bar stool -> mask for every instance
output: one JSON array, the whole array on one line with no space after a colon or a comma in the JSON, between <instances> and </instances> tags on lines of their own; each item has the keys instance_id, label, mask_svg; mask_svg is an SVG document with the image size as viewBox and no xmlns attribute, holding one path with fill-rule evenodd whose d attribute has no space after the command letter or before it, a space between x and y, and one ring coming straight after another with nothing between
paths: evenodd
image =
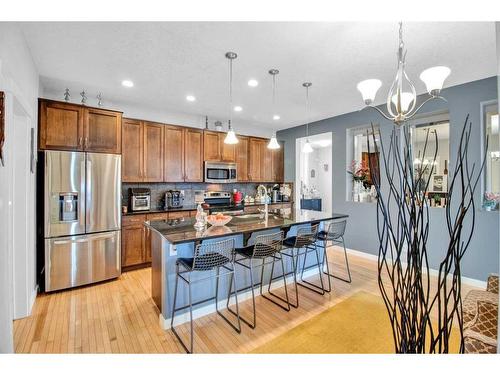
<instances>
[{"instance_id":1,"label":"bar stool","mask_svg":"<svg viewBox=\"0 0 500 375\"><path fill-rule=\"evenodd\" d=\"M257 236L255 244L242 248L238 248L234 251L242 258L236 258L235 263L249 270L250 272L250 286L237 291L240 292L251 289L252 296L253 318L251 323L241 316L240 319L253 329L256 327L255 287L260 285L260 295L264 298L270 301L286 311L290 311L290 306L286 281L284 264L282 256L280 252L282 250L283 232L275 233ZM285 291L285 300L271 291L275 261L280 261L283 271L283 279ZM271 275L267 290L269 294L285 302L286 307L270 298L263 293L263 285L264 269L267 264L272 264L272 268ZM255 267L261 267L260 283L254 283L253 272ZM228 297L227 306L227 310L236 315L236 313L229 308L229 299ZM254 260L262 260L261 264L254 266ZM272 260L266 262L270 257Z\"/></svg>"},{"instance_id":2,"label":"bar stool","mask_svg":"<svg viewBox=\"0 0 500 375\"><path fill-rule=\"evenodd\" d=\"M293 271L295 290L295 296L296 304L290 303L293 307L298 308L299 304L298 291L297 284L314 292L324 295L325 292L322 275L321 263L318 250L316 244L316 238L318 231L318 224L314 224L309 227L305 227L297 229L297 235L286 238L283 242L283 247L286 249L292 249L290 254L283 251L282 254L292 259ZM307 255L312 252L316 253L318 271L320 279L320 286L303 279L303 276ZM298 265L301 255L304 255L304 260L301 272L301 282L297 282L297 277ZM300 252L301 249L305 249L303 253Z\"/></svg>"},{"instance_id":3,"label":"bar stool","mask_svg":"<svg viewBox=\"0 0 500 375\"><path fill-rule=\"evenodd\" d=\"M332 222L328 225L327 231L320 231L317 236L317 240L321 243L317 246L324 249L323 266L322 265L323 271L326 263L326 272L324 271L322 272L328 276L329 289L328 291L329 293L331 289L331 282L330 277L335 278L348 283L351 283L352 279L351 277L347 254L343 235L344 236L347 220ZM342 244L344 250L345 262L348 275L348 279L337 276L330 273L327 252L327 247L329 240L331 243L331 245L337 244L338 245Z\"/></svg>"},{"instance_id":4,"label":"bar stool","mask_svg":"<svg viewBox=\"0 0 500 375\"><path fill-rule=\"evenodd\" d=\"M216 311L236 332L241 333L237 291L235 294L236 306L237 326L228 320L218 309L218 300L219 278L226 275L231 275L231 284L234 280L235 264L234 239L228 239L222 241L210 243L203 243L196 246L193 258L178 258L176 262L176 275L174 296L171 323L171 327L172 331L185 349L187 353L193 353L194 345L193 314L192 310L193 306L215 299ZM190 346L189 350L177 332L174 326L174 317L176 312L186 309L189 308L190 320ZM195 303L192 302L192 289L191 284L197 282L216 278L215 296ZM188 305L180 307L176 307L178 287L178 282L181 278L188 286ZM216 271L215 275L211 275L197 280L191 280L191 276L193 272L202 271L212 271ZM220 267L227 271L221 274ZM232 290L230 285L229 290Z\"/></svg>"}]
</instances>

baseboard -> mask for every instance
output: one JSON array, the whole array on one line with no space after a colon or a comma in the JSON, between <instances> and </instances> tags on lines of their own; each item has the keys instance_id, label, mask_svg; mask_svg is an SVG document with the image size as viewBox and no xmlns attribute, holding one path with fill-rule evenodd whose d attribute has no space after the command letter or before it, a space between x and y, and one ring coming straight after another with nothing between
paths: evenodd
<instances>
[{"instance_id":1,"label":"baseboard","mask_svg":"<svg viewBox=\"0 0 500 375\"><path fill-rule=\"evenodd\" d=\"M215 304L211 304L193 310L193 320L207 315L216 312ZM174 326L180 325L190 321L188 312L174 316L175 318ZM171 322L170 317L167 321L160 312L159 317L160 328L161 327L166 330L171 328ZM250 290L243 293L238 293L238 301L239 303L249 299L253 296ZM311 269L304 272L304 277L309 277L318 273L315 269ZM272 283L275 288L279 288L284 286L283 280L277 280ZM226 305L227 299L219 301L218 305L220 309L225 309ZM293 275L286 278L287 285L293 281ZM258 287L255 291L256 296L260 295L260 290ZM234 297L230 299L233 303L229 304L234 306Z\"/></svg>"},{"instance_id":2,"label":"baseboard","mask_svg":"<svg viewBox=\"0 0 500 375\"><path fill-rule=\"evenodd\" d=\"M467 277L461 276L461 282L466 285L477 288L486 289L487 283L488 282L484 281ZM347 253L360 257L374 261L378 261L378 255L376 255L352 249L347 249ZM430 268L429 271L430 275L434 276L438 276L439 274L438 270Z\"/></svg>"}]
</instances>

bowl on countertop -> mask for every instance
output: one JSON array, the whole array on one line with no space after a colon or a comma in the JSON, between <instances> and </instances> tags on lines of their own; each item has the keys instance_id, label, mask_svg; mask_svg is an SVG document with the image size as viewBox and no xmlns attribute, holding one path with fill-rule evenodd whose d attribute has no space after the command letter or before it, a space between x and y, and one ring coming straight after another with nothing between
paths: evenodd
<instances>
[{"instance_id":1,"label":"bowl on countertop","mask_svg":"<svg viewBox=\"0 0 500 375\"><path fill-rule=\"evenodd\" d=\"M209 224L213 226L218 227L224 226L230 222L232 218L232 216L216 214L217 215L209 215L205 218Z\"/></svg>"}]
</instances>

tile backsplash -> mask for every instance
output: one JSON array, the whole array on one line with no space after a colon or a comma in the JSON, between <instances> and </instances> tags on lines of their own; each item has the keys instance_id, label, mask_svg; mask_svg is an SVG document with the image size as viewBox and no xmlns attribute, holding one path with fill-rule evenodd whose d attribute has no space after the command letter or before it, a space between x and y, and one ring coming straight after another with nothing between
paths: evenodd
<instances>
[{"instance_id":1,"label":"tile backsplash","mask_svg":"<svg viewBox=\"0 0 500 375\"><path fill-rule=\"evenodd\" d=\"M164 195L167 190L184 190L184 205L194 205L195 190L214 191L225 191L232 192L234 188L242 192L243 196L248 195L255 196L258 184L248 183L224 184L192 183L122 183L122 205L125 205L129 206L129 188L149 188L151 191L151 209L163 209L164 205ZM267 187L271 187L273 184L263 184Z\"/></svg>"}]
</instances>

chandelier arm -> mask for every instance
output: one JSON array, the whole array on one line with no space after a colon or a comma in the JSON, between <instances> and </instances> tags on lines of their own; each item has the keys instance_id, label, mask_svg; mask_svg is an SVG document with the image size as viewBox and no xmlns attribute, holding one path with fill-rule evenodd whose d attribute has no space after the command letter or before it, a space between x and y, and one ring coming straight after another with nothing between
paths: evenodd
<instances>
[{"instance_id":1,"label":"chandelier arm","mask_svg":"<svg viewBox=\"0 0 500 375\"><path fill-rule=\"evenodd\" d=\"M380 113L384 118L390 121L394 121L394 118L391 117L387 115L381 110L377 107L372 105L367 105L360 110L363 110L367 108L371 108L374 109Z\"/></svg>"},{"instance_id":2,"label":"chandelier arm","mask_svg":"<svg viewBox=\"0 0 500 375\"><path fill-rule=\"evenodd\" d=\"M413 102L412 103L411 108L408 109L407 113L411 113L415 107L416 106L417 96L415 87L413 83L406 73L405 69L404 71L403 69L403 73L406 79L410 86L412 94L414 98Z\"/></svg>"},{"instance_id":3,"label":"chandelier arm","mask_svg":"<svg viewBox=\"0 0 500 375\"><path fill-rule=\"evenodd\" d=\"M431 96L428 98L417 107L412 113L407 116L407 120L408 119L412 117L428 102L434 99L439 99L445 101L443 102L447 102L447 101L444 97L440 96Z\"/></svg>"},{"instance_id":4,"label":"chandelier arm","mask_svg":"<svg viewBox=\"0 0 500 375\"><path fill-rule=\"evenodd\" d=\"M392 110L392 97L394 94L395 89L397 93L397 89L398 77L399 72L397 72L395 77L392 83L388 93L387 100L386 104L389 115L393 117L394 119L396 116L396 115Z\"/></svg>"}]
</instances>

